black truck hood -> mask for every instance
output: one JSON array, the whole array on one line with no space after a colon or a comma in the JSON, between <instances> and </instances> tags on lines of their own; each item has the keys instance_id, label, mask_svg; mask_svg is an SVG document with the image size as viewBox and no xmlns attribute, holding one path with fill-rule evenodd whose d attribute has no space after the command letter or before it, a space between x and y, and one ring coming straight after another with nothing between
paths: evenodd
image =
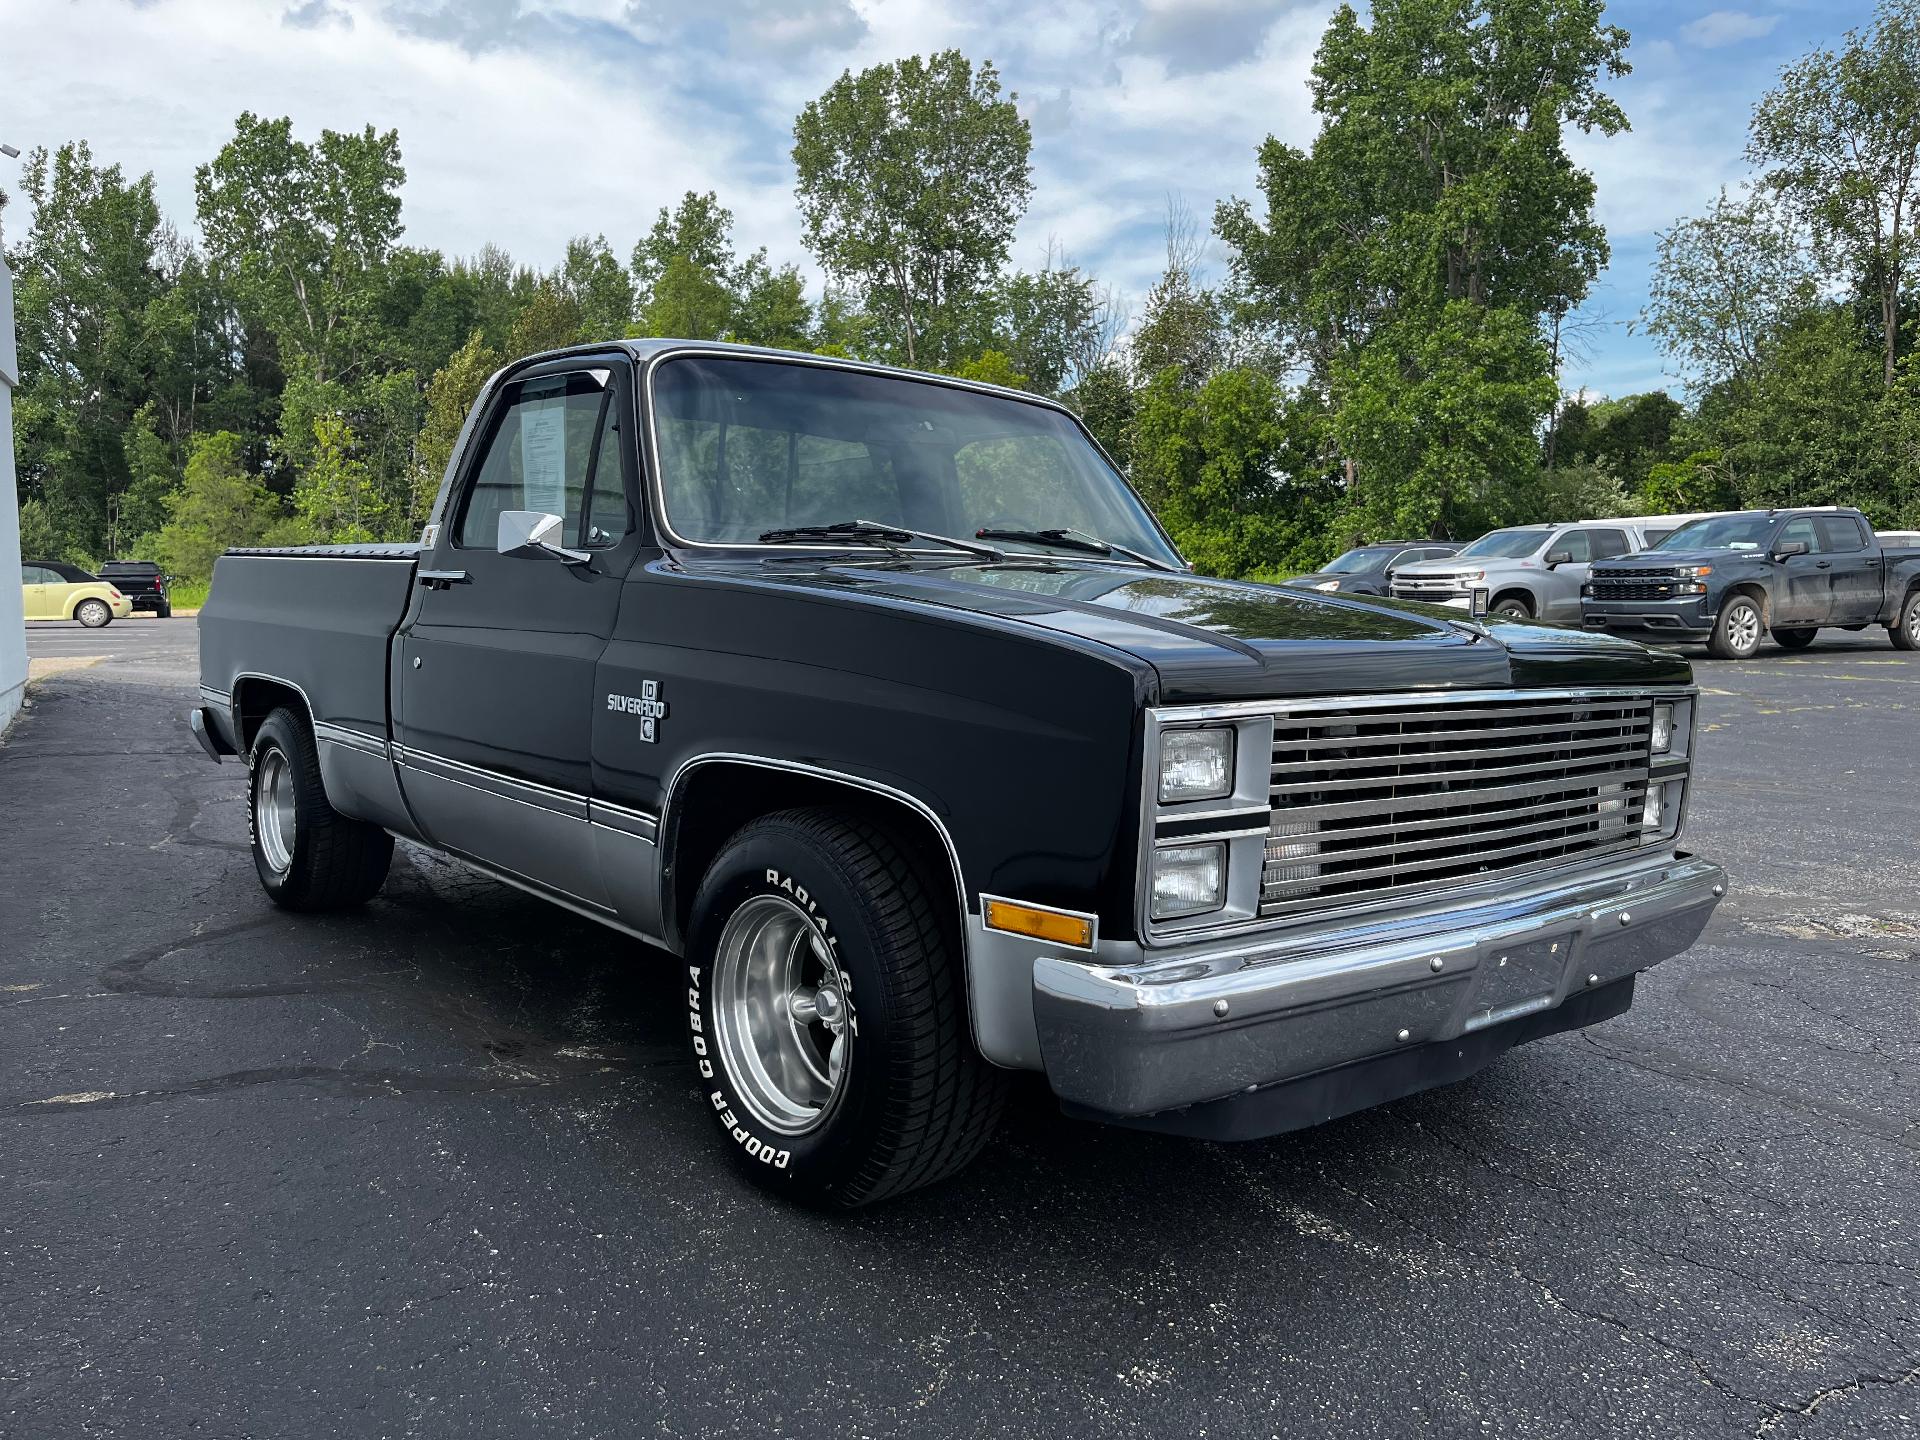
<instances>
[{"instance_id":1,"label":"black truck hood","mask_svg":"<svg viewBox=\"0 0 1920 1440\"><path fill-rule=\"evenodd\" d=\"M938 565L782 560L744 566L758 582L971 612L1103 645L1134 656L1157 671L1163 703L1365 693L1417 689L1476 689L1565 685L1675 683L1689 676L1685 662L1622 639L1532 623L1477 620L1435 606L1040 557L998 562Z\"/></svg>"},{"instance_id":2,"label":"black truck hood","mask_svg":"<svg viewBox=\"0 0 1920 1440\"><path fill-rule=\"evenodd\" d=\"M1591 565L1591 570L1608 571L1627 569L1669 568L1685 565L1711 564L1737 558L1764 558L1763 552L1751 550L1706 549L1698 550L1643 552L1629 556L1596 561Z\"/></svg>"}]
</instances>

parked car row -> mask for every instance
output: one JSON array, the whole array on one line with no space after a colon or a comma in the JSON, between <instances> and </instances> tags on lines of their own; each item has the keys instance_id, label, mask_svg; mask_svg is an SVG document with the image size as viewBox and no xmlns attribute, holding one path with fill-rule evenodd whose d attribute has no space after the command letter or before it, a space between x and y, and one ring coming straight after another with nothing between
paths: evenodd
<instances>
[{"instance_id":1,"label":"parked car row","mask_svg":"<svg viewBox=\"0 0 1920 1440\"><path fill-rule=\"evenodd\" d=\"M1883 625L1898 649L1920 649L1920 532L1874 533L1861 512L1839 506L1513 526L1490 532L1461 547L1449 542L1384 542L1357 547L1318 572L1287 582L1297 587L1417 600L1502 618L1539 620L1665 644L1699 643L1719 658L1747 659L1768 633L1785 648L1805 647L1825 626L1856 631Z\"/></svg>"},{"instance_id":2,"label":"parked car row","mask_svg":"<svg viewBox=\"0 0 1920 1440\"><path fill-rule=\"evenodd\" d=\"M158 565L148 561L108 561L98 576L64 561L30 560L22 563L23 615L29 621L73 620L88 628L101 628L138 610L152 610L159 619L171 618L172 610L166 578Z\"/></svg>"}]
</instances>

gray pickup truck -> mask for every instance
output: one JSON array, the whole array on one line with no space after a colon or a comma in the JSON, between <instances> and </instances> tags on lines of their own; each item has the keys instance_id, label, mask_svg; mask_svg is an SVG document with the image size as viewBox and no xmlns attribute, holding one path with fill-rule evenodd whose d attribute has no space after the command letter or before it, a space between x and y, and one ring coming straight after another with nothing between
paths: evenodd
<instances>
[{"instance_id":1,"label":"gray pickup truck","mask_svg":"<svg viewBox=\"0 0 1920 1440\"><path fill-rule=\"evenodd\" d=\"M1222 1140L1272 1134L1463 1077L1514 1045L1621 1014L1641 972L1692 944L1724 891L1721 869L1679 847L1692 772L1695 691L1686 661L1624 640L1430 607L1196 577L1073 414L1017 392L816 357L666 341L527 358L495 375L474 405L421 544L228 552L200 620L201 701L189 721L211 756L245 755L254 862L269 897L296 912L357 906L377 894L400 836L639 940L634 961L676 967L690 1070L730 1154L756 1181L813 1204L855 1206L952 1174L983 1146L1017 1071L1038 1072L1072 1115Z\"/></svg>"}]
</instances>

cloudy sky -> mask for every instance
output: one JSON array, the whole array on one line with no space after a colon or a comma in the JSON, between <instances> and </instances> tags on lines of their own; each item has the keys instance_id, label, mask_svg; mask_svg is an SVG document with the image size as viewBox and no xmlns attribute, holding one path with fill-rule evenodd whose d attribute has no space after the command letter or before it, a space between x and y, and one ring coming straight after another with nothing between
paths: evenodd
<instances>
[{"instance_id":1,"label":"cloudy sky","mask_svg":"<svg viewBox=\"0 0 1920 1440\"><path fill-rule=\"evenodd\" d=\"M465 254L492 240L526 262L551 266L572 234L604 233L622 256L657 209L690 188L715 189L737 215L736 239L813 270L798 242L789 156L792 116L844 69L951 46L996 64L1033 127L1035 192L1014 259L1035 265L1049 241L1136 299L1156 274L1170 197L1206 218L1220 198L1254 195L1256 145L1268 133L1304 145L1315 129L1305 81L1331 0L616 0L0 0L0 139L23 148L86 137L99 160L153 173L170 216L191 227L193 168L216 152L240 110L292 116L298 131L397 126L408 172L404 211L410 242ZM1574 136L1577 158L1594 171L1615 257L1590 303L1592 355L1568 380L1613 395L1669 383L1659 352L1627 328L1642 304L1657 231L1745 174L1741 153L1750 102L1790 59L1869 17L1867 0L1614 0L1608 17L1631 30L1633 74L1614 86L1634 129L1612 140ZM12 189L12 164L0 157L0 183Z\"/></svg>"}]
</instances>

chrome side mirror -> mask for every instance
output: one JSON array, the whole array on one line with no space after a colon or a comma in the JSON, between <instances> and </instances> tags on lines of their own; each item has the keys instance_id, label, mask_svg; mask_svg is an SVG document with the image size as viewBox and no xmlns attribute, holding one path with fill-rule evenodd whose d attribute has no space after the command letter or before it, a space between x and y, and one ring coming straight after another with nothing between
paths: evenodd
<instances>
[{"instance_id":1,"label":"chrome side mirror","mask_svg":"<svg viewBox=\"0 0 1920 1440\"><path fill-rule=\"evenodd\" d=\"M592 558L586 553L566 548L557 543L563 532L564 521L561 516L537 511L509 510L498 516L496 551L502 555L521 557L545 553L570 564L585 564Z\"/></svg>"}]
</instances>

